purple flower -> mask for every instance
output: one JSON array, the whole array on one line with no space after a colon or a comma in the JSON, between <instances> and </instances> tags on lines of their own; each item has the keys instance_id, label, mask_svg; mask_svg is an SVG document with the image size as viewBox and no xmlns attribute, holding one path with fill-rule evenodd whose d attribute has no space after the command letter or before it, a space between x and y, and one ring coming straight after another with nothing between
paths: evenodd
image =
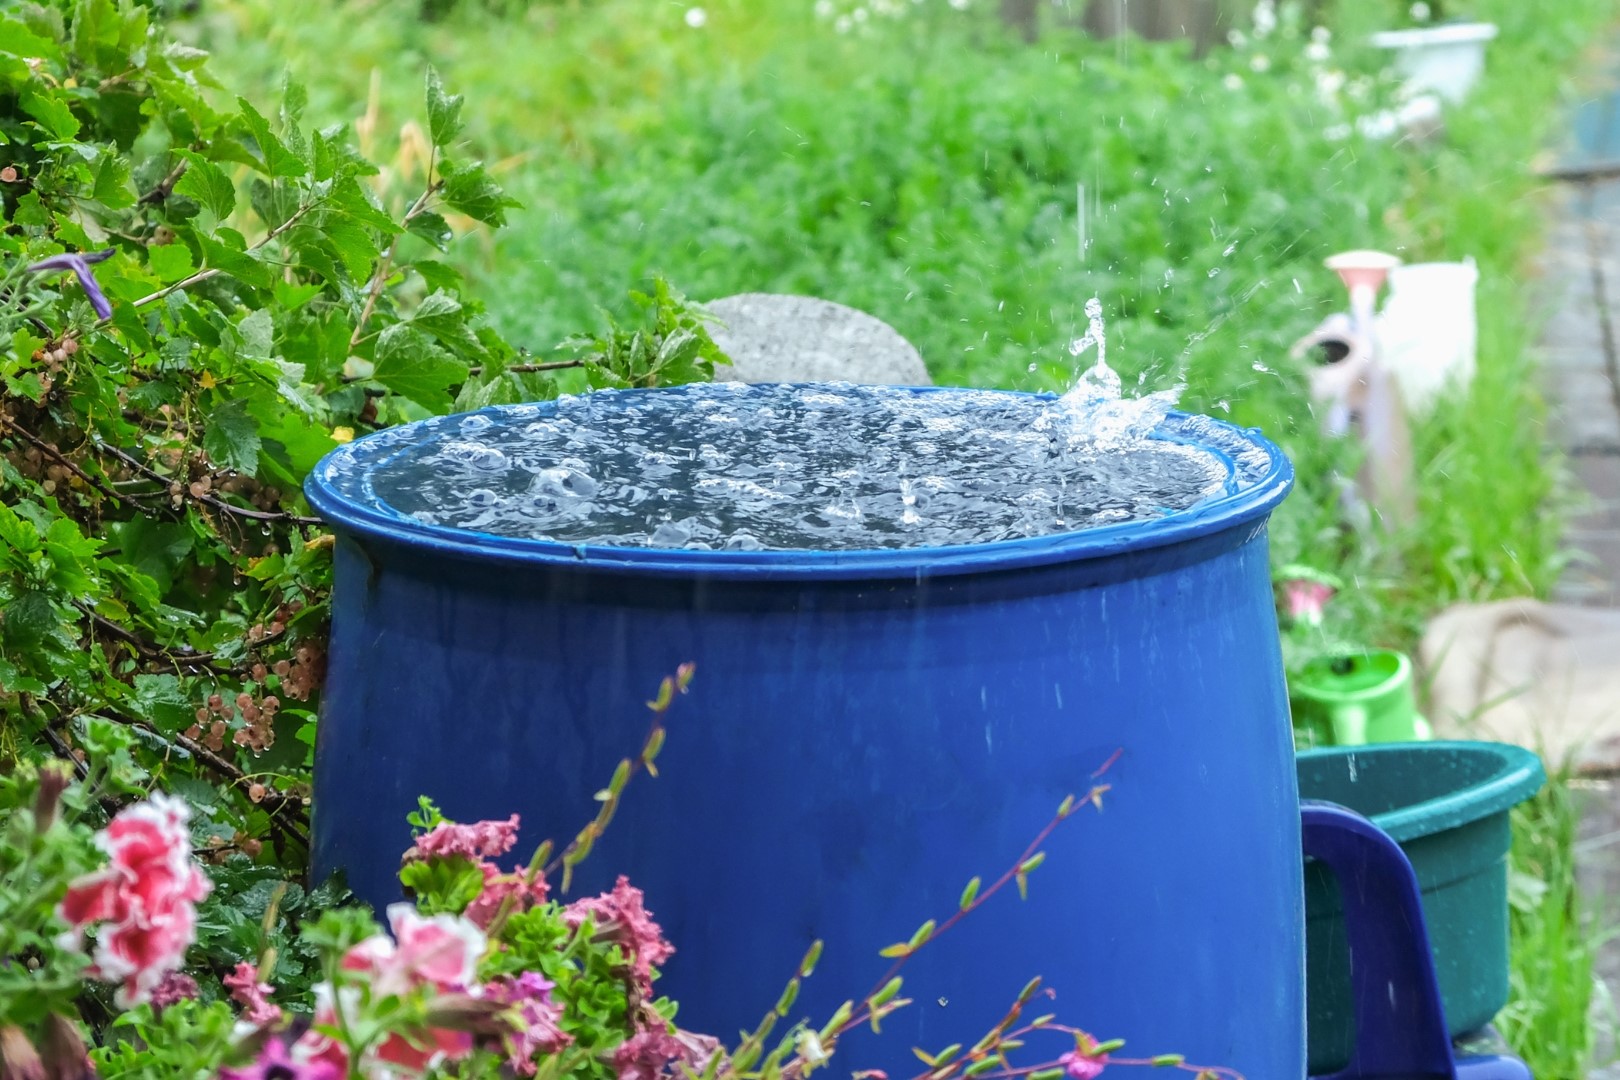
<instances>
[{"instance_id":1,"label":"purple flower","mask_svg":"<svg viewBox=\"0 0 1620 1080\"><path fill-rule=\"evenodd\" d=\"M88 253L68 253L52 256L28 266L27 271L31 273L41 273L68 270L73 272L101 320L112 316L112 307L96 282L90 267L111 257L117 249L109 248L98 252Z\"/></svg>"},{"instance_id":2,"label":"purple flower","mask_svg":"<svg viewBox=\"0 0 1620 1080\"><path fill-rule=\"evenodd\" d=\"M240 1069L222 1068L219 1074L220 1080L342 1080L342 1070L337 1066L325 1060L306 1061L293 1054L281 1039L272 1039L265 1046L256 1060L247 1067Z\"/></svg>"}]
</instances>

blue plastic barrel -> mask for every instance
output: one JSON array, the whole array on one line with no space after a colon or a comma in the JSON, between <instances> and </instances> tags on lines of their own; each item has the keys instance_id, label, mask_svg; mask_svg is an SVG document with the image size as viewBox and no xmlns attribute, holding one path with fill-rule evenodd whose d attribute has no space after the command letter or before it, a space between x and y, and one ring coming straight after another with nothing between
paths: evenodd
<instances>
[{"instance_id":1,"label":"blue plastic barrel","mask_svg":"<svg viewBox=\"0 0 1620 1080\"><path fill-rule=\"evenodd\" d=\"M391 429L336 450L307 482L309 501L338 530L330 669L316 747L315 861L318 874L343 869L359 895L379 905L397 897L398 855L410 843L405 815L425 793L459 821L522 814L525 842L570 837L595 810L592 795L645 734L647 697L681 662L697 663L696 683L674 709L657 779L638 778L576 883L576 895L603 889L627 872L678 949L659 987L681 1002L681 1025L730 1039L764 1015L812 939L826 939L824 958L795 1011L823 1022L843 1000L865 994L888 966L876 951L953 912L970 877L992 880L1114 753L1104 811L1072 817L1052 836L1024 903L1009 888L918 956L905 971L912 1007L841 1046L841 1067L917 1072L912 1050L976 1042L1035 974L1056 996L1035 1007L1142 1054L1176 1052L1262 1080L1305 1076L1301 827L1287 705L1267 562L1266 519L1293 482L1289 462L1257 433L1174 413L1158 435L1204 446L1232 461L1244 484L1163 519L1038 538L948 548L820 553L584 548L424 526L381 503L366 481L369 471L446 420ZM1057 1037L1028 1051L1042 1061L1064 1051Z\"/></svg>"}]
</instances>

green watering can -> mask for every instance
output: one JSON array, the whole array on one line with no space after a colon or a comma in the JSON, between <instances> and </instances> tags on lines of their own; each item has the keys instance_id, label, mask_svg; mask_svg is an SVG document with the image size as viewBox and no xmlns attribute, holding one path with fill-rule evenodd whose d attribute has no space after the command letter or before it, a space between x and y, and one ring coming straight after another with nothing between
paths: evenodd
<instances>
[{"instance_id":1,"label":"green watering can","mask_svg":"<svg viewBox=\"0 0 1620 1080\"><path fill-rule=\"evenodd\" d=\"M1290 681L1290 696L1301 749L1316 746L1358 746L1373 743L1409 742L1431 739L1431 728L1417 710L1411 661L1403 654L1392 650L1374 649L1361 652L1321 657L1311 661L1297 677Z\"/></svg>"}]
</instances>

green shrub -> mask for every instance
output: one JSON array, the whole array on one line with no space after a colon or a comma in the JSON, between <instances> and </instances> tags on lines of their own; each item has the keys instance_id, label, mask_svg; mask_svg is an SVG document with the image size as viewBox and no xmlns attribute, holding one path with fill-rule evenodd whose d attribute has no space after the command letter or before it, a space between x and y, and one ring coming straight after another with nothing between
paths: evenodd
<instances>
[{"instance_id":1,"label":"green shrub","mask_svg":"<svg viewBox=\"0 0 1620 1080\"><path fill-rule=\"evenodd\" d=\"M591 385L639 385L707 377L718 354L680 296L660 283L647 325L576 340L574 358L533 361L496 333L442 254L458 230L499 225L514 204L462 145L462 103L428 73L421 161L379 199L379 168L357 151L349 129L305 123L306 93L289 81L276 108L264 110L221 89L201 51L170 39L146 7L94 0L21 4L0 15L0 289L0 541L0 712L8 758L36 743L77 760L83 774L112 765L85 751L110 747L126 791L159 783L191 800L218 852L257 855L268 838L290 869L302 867L314 709L322 677L330 539L304 511L299 484L320 456L357 432L438 412L554 396L563 368L581 368Z\"/></svg>"}]
</instances>

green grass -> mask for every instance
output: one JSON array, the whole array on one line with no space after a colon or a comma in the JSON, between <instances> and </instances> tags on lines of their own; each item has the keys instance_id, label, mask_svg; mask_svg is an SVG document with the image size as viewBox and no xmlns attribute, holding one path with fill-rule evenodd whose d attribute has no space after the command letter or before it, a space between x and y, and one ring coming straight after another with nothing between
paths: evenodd
<instances>
[{"instance_id":1,"label":"green grass","mask_svg":"<svg viewBox=\"0 0 1620 1080\"><path fill-rule=\"evenodd\" d=\"M1579 820L1578 794L1570 789L1566 776L1555 776L1537 797L1514 811L1511 865L1513 875L1511 925L1514 944L1511 960L1511 1001L1496 1021L1505 1038L1530 1064L1535 1076L1551 1080L1581 1080L1593 1065L1594 1038L1590 1018L1593 1001L1593 964L1599 942L1606 936L1575 886L1574 848Z\"/></svg>"}]
</instances>

